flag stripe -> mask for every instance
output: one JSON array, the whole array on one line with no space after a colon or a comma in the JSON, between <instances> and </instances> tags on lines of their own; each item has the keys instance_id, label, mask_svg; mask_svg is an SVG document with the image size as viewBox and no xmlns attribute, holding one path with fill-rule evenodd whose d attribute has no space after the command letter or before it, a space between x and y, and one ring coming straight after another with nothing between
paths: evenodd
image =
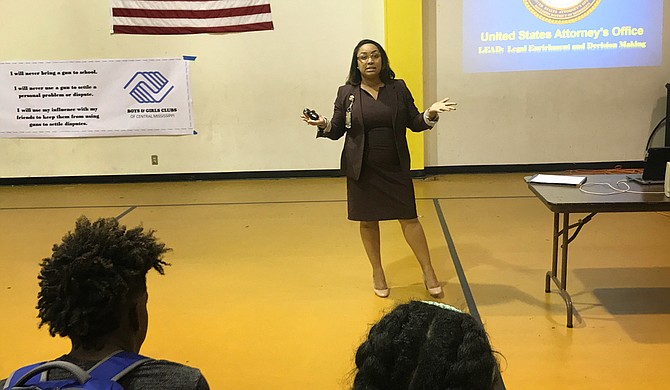
<instances>
[{"instance_id":1,"label":"flag stripe","mask_svg":"<svg viewBox=\"0 0 670 390\"><path fill-rule=\"evenodd\" d=\"M215 27L219 26L226 27L237 25L246 25L267 22L271 22L270 16L266 14L260 15L252 15L241 17L224 18L214 19L198 19L192 20L176 19L154 18L114 18L114 25L117 26L121 25L132 26L159 27L187 27L191 26L200 28Z\"/></svg>"},{"instance_id":2,"label":"flag stripe","mask_svg":"<svg viewBox=\"0 0 670 390\"><path fill-rule=\"evenodd\" d=\"M157 10L143 9L117 8L113 9L113 17L132 17L143 18L190 19L220 18L242 16L247 15L266 14L270 14L270 5L261 5L241 8L209 10Z\"/></svg>"},{"instance_id":3,"label":"flag stripe","mask_svg":"<svg viewBox=\"0 0 670 390\"><path fill-rule=\"evenodd\" d=\"M171 10L213 10L220 9L243 8L262 5L270 5L269 0L223 0L201 1L199 0L190 2L184 1L154 0L149 1L145 0L126 0L118 1L113 1L112 9L122 8L133 9Z\"/></svg>"},{"instance_id":4,"label":"flag stripe","mask_svg":"<svg viewBox=\"0 0 670 390\"><path fill-rule=\"evenodd\" d=\"M223 33L244 32L253 31L272 30L274 25L270 22L263 22L253 24L228 26L210 27L203 28L201 27L163 27L141 26L114 26L114 32L124 34L139 34L158 35L181 34L217 33Z\"/></svg>"},{"instance_id":5,"label":"flag stripe","mask_svg":"<svg viewBox=\"0 0 670 390\"><path fill-rule=\"evenodd\" d=\"M240 32L246 31L269 30L274 29L269 0L134 0L111 0L112 8L111 15L112 33L135 34L186 34Z\"/></svg>"},{"instance_id":6,"label":"flag stripe","mask_svg":"<svg viewBox=\"0 0 670 390\"><path fill-rule=\"evenodd\" d=\"M226 4L233 7L264 4L270 4L270 0L111 0L112 7L126 7L132 4L140 4L143 6L149 3L184 4L193 3L213 3Z\"/></svg>"}]
</instances>

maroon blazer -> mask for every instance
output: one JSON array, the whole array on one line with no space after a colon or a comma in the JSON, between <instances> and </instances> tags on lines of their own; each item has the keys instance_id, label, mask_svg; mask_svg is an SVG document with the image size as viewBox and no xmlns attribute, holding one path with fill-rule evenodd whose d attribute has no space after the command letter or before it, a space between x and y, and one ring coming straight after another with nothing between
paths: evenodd
<instances>
[{"instance_id":1,"label":"maroon blazer","mask_svg":"<svg viewBox=\"0 0 670 390\"><path fill-rule=\"evenodd\" d=\"M359 85L347 85L339 87L337 97L334 103L334 110L332 118L330 131L326 133L320 129L317 133L317 137L325 137L336 140L346 134L344 146L341 158L341 170L344 175L355 180L360 177L364 153L365 138L361 102L361 89ZM401 166L406 171L410 171L410 156L406 136L406 128L418 132L432 128L424 121L423 114L418 111L411 93L403 80L398 79L387 82L384 88L391 92L393 104L393 125L395 140ZM351 96L353 96L353 103L351 107L351 128L347 129L345 125L346 112L351 102Z\"/></svg>"}]
</instances>

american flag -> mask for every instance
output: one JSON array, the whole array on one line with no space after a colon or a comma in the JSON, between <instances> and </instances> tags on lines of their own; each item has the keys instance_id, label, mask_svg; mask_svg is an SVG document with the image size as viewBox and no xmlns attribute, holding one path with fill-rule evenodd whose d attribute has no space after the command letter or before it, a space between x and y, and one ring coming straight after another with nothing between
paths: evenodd
<instances>
[{"instance_id":1,"label":"american flag","mask_svg":"<svg viewBox=\"0 0 670 390\"><path fill-rule=\"evenodd\" d=\"M270 30L274 29L271 15L270 0L120 0L111 0L112 24L112 33L121 34L186 34L209 33L222 33Z\"/></svg>"}]
</instances>

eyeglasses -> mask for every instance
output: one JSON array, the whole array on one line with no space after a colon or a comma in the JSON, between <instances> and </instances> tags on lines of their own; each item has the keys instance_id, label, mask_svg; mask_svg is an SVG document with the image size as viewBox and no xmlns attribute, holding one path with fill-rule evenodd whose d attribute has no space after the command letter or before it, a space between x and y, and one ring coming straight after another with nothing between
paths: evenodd
<instances>
[{"instance_id":1,"label":"eyeglasses","mask_svg":"<svg viewBox=\"0 0 670 390\"><path fill-rule=\"evenodd\" d=\"M363 62L367 62L370 58L374 61L376 61L380 59L381 58L381 54L377 52L375 52L369 55L367 54L362 54L357 57L358 61Z\"/></svg>"}]
</instances>

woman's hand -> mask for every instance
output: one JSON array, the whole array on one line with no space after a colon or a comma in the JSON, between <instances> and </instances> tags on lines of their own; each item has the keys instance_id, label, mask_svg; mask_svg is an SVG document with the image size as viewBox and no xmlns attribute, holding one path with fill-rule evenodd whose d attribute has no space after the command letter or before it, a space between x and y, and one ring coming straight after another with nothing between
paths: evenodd
<instances>
[{"instance_id":1,"label":"woman's hand","mask_svg":"<svg viewBox=\"0 0 670 390\"><path fill-rule=\"evenodd\" d=\"M316 126L320 128L325 128L327 124L325 117L324 117L319 114L317 120L313 120L302 114L301 117L302 120L309 125Z\"/></svg>"},{"instance_id":2,"label":"woman's hand","mask_svg":"<svg viewBox=\"0 0 670 390\"><path fill-rule=\"evenodd\" d=\"M450 101L448 97L443 99L432 104L428 110L428 115L431 120L435 120L439 117L439 113L452 111L456 109L457 103Z\"/></svg>"}]
</instances>

